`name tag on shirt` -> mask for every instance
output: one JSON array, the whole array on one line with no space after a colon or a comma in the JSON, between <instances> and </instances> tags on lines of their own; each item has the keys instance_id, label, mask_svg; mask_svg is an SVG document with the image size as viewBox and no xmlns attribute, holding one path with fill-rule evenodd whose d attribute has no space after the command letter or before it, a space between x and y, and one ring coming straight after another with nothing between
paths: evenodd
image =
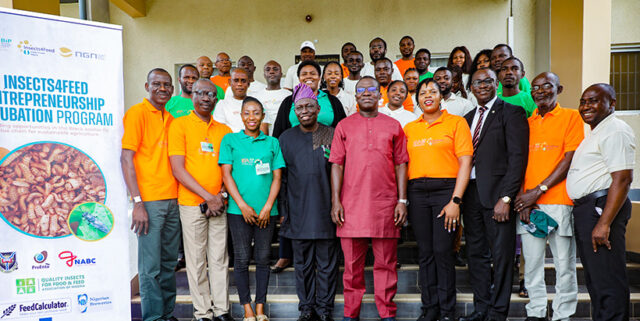
<instances>
[{"instance_id":1,"label":"name tag on shirt","mask_svg":"<svg viewBox=\"0 0 640 321\"><path fill-rule=\"evenodd\" d=\"M270 173L271 172L269 163L263 163L260 161L257 162L255 166L257 175L265 175Z\"/></svg>"},{"instance_id":2,"label":"name tag on shirt","mask_svg":"<svg viewBox=\"0 0 640 321\"><path fill-rule=\"evenodd\" d=\"M213 146L212 143L205 142L201 142L201 151L204 152L214 152Z\"/></svg>"}]
</instances>

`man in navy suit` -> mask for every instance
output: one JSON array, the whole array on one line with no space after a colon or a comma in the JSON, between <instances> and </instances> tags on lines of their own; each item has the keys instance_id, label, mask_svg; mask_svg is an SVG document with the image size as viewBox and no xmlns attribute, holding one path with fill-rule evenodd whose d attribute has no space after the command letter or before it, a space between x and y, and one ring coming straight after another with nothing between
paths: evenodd
<instances>
[{"instance_id":1,"label":"man in navy suit","mask_svg":"<svg viewBox=\"0 0 640 321\"><path fill-rule=\"evenodd\" d=\"M473 289L475 311L470 315L460 318L461 321L505 320L508 315L513 274L517 217L511 204L522 185L528 157L529 128L524 109L505 102L496 96L498 84L496 75L491 69L481 69L472 74L471 87L479 105L465 116L470 126L474 149L471 179L464 196L462 207L469 264L470 279ZM493 259L493 290L491 282L491 259Z\"/></svg>"}]
</instances>

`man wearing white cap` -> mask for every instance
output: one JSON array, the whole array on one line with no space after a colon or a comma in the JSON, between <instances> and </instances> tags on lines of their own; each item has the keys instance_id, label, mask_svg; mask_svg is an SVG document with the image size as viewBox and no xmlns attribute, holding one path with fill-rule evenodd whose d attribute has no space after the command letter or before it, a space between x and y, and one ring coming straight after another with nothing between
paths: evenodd
<instances>
[{"instance_id":1,"label":"man wearing white cap","mask_svg":"<svg viewBox=\"0 0 640 321\"><path fill-rule=\"evenodd\" d=\"M283 88L291 90L298 84L299 84L299 80L297 74L299 63L289 67L286 73L285 82ZM315 53L316 49L312 41L303 41L300 47L300 62L310 60L315 60Z\"/></svg>"}]
</instances>

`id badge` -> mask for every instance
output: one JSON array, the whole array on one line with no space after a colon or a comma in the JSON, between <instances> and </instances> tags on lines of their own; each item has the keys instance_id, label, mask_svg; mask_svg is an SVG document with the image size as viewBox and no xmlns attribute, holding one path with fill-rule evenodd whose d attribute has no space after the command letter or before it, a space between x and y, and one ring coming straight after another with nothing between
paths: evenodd
<instances>
[{"instance_id":1,"label":"id badge","mask_svg":"<svg viewBox=\"0 0 640 321\"><path fill-rule=\"evenodd\" d=\"M204 152L214 152L213 146L212 143L206 142L201 142L201 151Z\"/></svg>"},{"instance_id":2,"label":"id badge","mask_svg":"<svg viewBox=\"0 0 640 321\"><path fill-rule=\"evenodd\" d=\"M270 173L271 172L269 163L263 163L262 161L258 160L255 165L257 175L265 175Z\"/></svg>"}]
</instances>

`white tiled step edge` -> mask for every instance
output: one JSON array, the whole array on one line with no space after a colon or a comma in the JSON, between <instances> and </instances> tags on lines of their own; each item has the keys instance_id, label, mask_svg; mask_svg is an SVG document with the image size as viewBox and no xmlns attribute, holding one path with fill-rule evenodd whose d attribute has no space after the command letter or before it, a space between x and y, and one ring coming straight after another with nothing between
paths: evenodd
<instances>
[{"instance_id":1,"label":"white tiled step edge","mask_svg":"<svg viewBox=\"0 0 640 321\"><path fill-rule=\"evenodd\" d=\"M415 271L419 270L419 266L416 264L402 264L399 271ZM627 263L626 265L627 269L640 269L640 263ZM547 269L553 269L555 264L551 263L545 263L544 268ZM250 265L248 269L251 272L256 272L256 265ZM291 267L287 267L283 272L293 272L295 268ZM583 268L582 263L577 263L576 266L577 270L582 270ZM455 266L456 270L468 270L467 266L463 267ZM370 266L366 266L364 271L372 271L374 267ZM185 267L178 272L186 272ZM340 266L340 271L344 271L344 267ZM229 268L229 271L233 271L233 268Z\"/></svg>"}]
</instances>

